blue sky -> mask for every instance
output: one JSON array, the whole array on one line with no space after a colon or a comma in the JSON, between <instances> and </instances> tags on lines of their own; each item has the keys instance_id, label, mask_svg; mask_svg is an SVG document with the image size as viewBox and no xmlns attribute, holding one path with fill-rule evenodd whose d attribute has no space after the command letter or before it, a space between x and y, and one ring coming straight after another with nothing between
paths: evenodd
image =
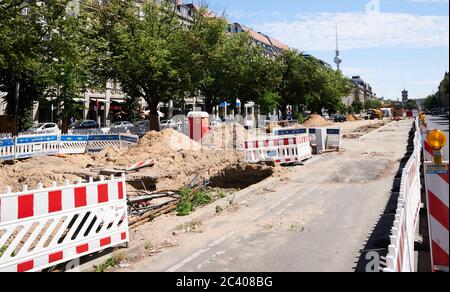
<instances>
[{"instance_id":1,"label":"blue sky","mask_svg":"<svg viewBox=\"0 0 450 292\"><path fill-rule=\"evenodd\" d=\"M410 98L422 98L437 90L438 85L449 66L449 0L278 0L274 1L260 0L208 0L209 5L212 10L224 13L230 21L239 22L276 38L292 47L312 54L333 65L335 45L335 24L339 27L341 54L344 60L341 68L346 76L359 75L372 85L377 95L395 99L401 96L401 91L405 88L410 91Z\"/></svg>"}]
</instances>

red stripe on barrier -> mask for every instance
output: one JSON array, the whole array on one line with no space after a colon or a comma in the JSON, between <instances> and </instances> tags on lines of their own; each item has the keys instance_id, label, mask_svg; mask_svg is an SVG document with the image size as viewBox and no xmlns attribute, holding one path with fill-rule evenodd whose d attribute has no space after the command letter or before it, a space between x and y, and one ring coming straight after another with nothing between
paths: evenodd
<instances>
[{"instance_id":1,"label":"red stripe on barrier","mask_svg":"<svg viewBox=\"0 0 450 292\"><path fill-rule=\"evenodd\" d=\"M52 192L49 192L48 195L48 205L49 209L48 211L49 213L58 212L62 210L62 191L56 191Z\"/></svg>"},{"instance_id":2,"label":"red stripe on barrier","mask_svg":"<svg viewBox=\"0 0 450 292\"><path fill-rule=\"evenodd\" d=\"M448 184L449 184L449 174L448 172L445 174L439 174L440 177Z\"/></svg>"},{"instance_id":3,"label":"red stripe on barrier","mask_svg":"<svg viewBox=\"0 0 450 292\"><path fill-rule=\"evenodd\" d=\"M76 249L77 254L81 254L87 252L89 249L89 245L87 244L82 244L84 245L77 246Z\"/></svg>"},{"instance_id":4,"label":"red stripe on barrier","mask_svg":"<svg viewBox=\"0 0 450 292\"><path fill-rule=\"evenodd\" d=\"M76 188L74 189L75 203L75 208L83 207L87 206L87 194L86 187L79 187L81 188Z\"/></svg>"},{"instance_id":5,"label":"red stripe on barrier","mask_svg":"<svg viewBox=\"0 0 450 292\"><path fill-rule=\"evenodd\" d=\"M124 183L120 182L118 184L118 190L119 200L123 199L124 197L124 193L123 184Z\"/></svg>"},{"instance_id":6,"label":"red stripe on barrier","mask_svg":"<svg viewBox=\"0 0 450 292\"><path fill-rule=\"evenodd\" d=\"M433 192L429 191L429 197L428 206L430 214L443 226L448 230L449 230L449 210L448 208Z\"/></svg>"},{"instance_id":7,"label":"red stripe on barrier","mask_svg":"<svg viewBox=\"0 0 450 292\"><path fill-rule=\"evenodd\" d=\"M111 244L111 237L106 237L108 238L104 238L100 240L100 245L101 247L106 246L110 244Z\"/></svg>"},{"instance_id":8,"label":"red stripe on barrier","mask_svg":"<svg viewBox=\"0 0 450 292\"><path fill-rule=\"evenodd\" d=\"M434 266L441 266L448 267L449 265L449 256L438 244L433 241L432 243L433 259Z\"/></svg>"},{"instance_id":9,"label":"red stripe on barrier","mask_svg":"<svg viewBox=\"0 0 450 292\"><path fill-rule=\"evenodd\" d=\"M62 251L60 252L54 253L49 255L49 263L51 263L59 261L63 259L63 253Z\"/></svg>"},{"instance_id":10,"label":"red stripe on barrier","mask_svg":"<svg viewBox=\"0 0 450 292\"><path fill-rule=\"evenodd\" d=\"M99 184L97 190L98 188L98 203L103 203L108 202L108 185L106 184Z\"/></svg>"},{"instance_id":11,"label":"red stripe on barrier","mask_svg":"<svg viewBox=\"0 0 450 292\"><path fill-rule=\"evenodd\" d=\"M17 265L17 272L26 272L34 268L34 262L32 259L31 261L25 262Z\"/></svg>"},{"instance_id":12,"label":"red stripe on barrier","mask_svg":"<svg viewBox=\"0 0 450 292\"><path fill-rule=\"evenodd\" d=\"M18 219L21 219L30 217L34 216L34 196L35 195L31 194L30 195L26 195L18 197Z\"/></svg>"},{"instance_id":13,"label":"red stripe on barrier","mask_svg":"<svg viewBox=\"0 0 450 292\"><path fill-rule=\"evenodd\" d=\"M289 139L284 139L284 144L285 146L289 145Z\"/></svg>"},{"instance_id":14,"label":"red stripe on barrier","mask_svg":"<svg viewBox=\"0 0 450 292\"><path fill-rule=\"evenodd\" d=\"M127 239L127 235L126 232L123 232L121 235L121 240L126 240Z\"/></svg>"}]
</instances>

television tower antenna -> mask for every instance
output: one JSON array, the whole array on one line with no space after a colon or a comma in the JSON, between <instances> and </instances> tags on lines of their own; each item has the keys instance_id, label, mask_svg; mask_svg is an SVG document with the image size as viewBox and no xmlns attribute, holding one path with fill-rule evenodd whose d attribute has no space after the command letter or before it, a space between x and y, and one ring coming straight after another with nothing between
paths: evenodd
<instances>
[{"instance_id":1,"label":"television tower antenna","mask_svg":"<svg viewBox=\"0 0 450 292\"><path fill-rule=\"evenodd\" d=\"M338 26L336 23L336 55L334 61L335 62L337 66L337 69L340 73L341 71L340 66L343 61L340 55L339 45L338 34Z\"/></svg>"}]
</instances>

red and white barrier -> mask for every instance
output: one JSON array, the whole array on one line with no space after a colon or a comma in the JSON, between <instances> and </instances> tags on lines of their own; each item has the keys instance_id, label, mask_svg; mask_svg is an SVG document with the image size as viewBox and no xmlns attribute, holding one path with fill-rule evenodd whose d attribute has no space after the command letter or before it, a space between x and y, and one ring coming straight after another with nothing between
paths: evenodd
<instances>
[{"instance_id":1,"label":"red and white barrier","mask_svg":"<svg viewBox=\"0 0 450 292\"><path fill-rule=\"evenodd\" d=\"M74 185L57 186L55 182L52 187L44 189L41 183L36 190L28 191L26 185L22 192L12 193L9 188L5 194L0 194L0 272L14 272L37 271L65 262L117 245L128 242L128 230L125 177L118 179L112 178L106 181L103 177L97 183L91 180L87 183L78 182Z\"/></svg>"},{"instance_id":2,"label":"red and white barrier","mask_svg":"<svg viewBox=\"0 0 450 292\"><path fill-rule=\"evenodd\" d=\"M253 163L264 161L273 161L277 163L289 163L301 161L311 158L312 155L309 138L308 134L301 134L303 135L287 136L276 136L254 141L245 141L244 146L245 158L246 162Z\"/></svg>"},{"instance_id":3,"label":"red and white barrier","mask_svg":"<svg viewBox=\"0 0 450 292\"><path fill-rule=\"evenodd\" d=\"M138 170L145 167L153 166L155 163L156 162L152 159L149 160L137 163L130 165L126 168L126 171L133 171Z\"/></svg>"},{"instance_id":4,"label":"red and white barrier","mask_svg":"<svg viewBox=\"0 0 450 292\"><path fill-rule=\"evenodd\" d=\"M425 176L427 195L427 203L429 226L431 244L432 264L433 271L449 271L449 174L448 169L449 163L445 161L444 165L447 167L447 171L442 172L436 171L432 163L428 162L425 165Z\"/></svg>"}]
</instances>

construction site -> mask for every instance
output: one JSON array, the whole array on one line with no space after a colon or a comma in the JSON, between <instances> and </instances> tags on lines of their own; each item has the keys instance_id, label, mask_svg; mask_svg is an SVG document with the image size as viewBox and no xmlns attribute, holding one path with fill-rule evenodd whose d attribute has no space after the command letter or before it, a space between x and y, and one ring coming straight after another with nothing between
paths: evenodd
<instances>
[{"instance_id":1,"label":"construction site","mask_svg":"<svg viewBox=\"0 0 450 292\"><path fill-rule=\"evenodd\" d=\"M7 193L18 192L87 181L102 181L107 177L126 176L126 197L131 249L119 249L113 253L113 258L120 257L111 265L104 268L104 257L91 263L91 257L85 258L84 270L110 270L127 267L150 255L158 254L164 250L178 245L178 239L192 233L202 233L202 220L219 216L229 216L229 223L233 222L234 215L243 205L238 199L240 193L251 193L252 200L273 200L277 193L269 187L273 181L283 184L290 182L293 176L314 174L313 167L333 169L329 164L348 156L353 157L363 156L362 162L354 161L338 163L346 168L344 178L338 169L333 170L334 176L331 182L354 184L360 183L358 167L364 167L372 177L367 180L377 180L395 169L394 160L369 167L370 160L384 155L376 151L362 151L361 138L392 123L392 120L363 120L350 116L346 123L333 123L317 115L313 115L302 124L289 125L289 131L316 128L339 128L343 141L336 147L318 153L308 138L307 149L319 155L293 163L278 163L271 158L257 162L249 161L244 150L251 139L268 139L264 129L247 130L239 123L229 123L211 129L198 141L172 129L167 129L160 132L150 132L141 138L138 144L130 147L107 147L98 153L76 154L61 154L9 161L0 164L0 189L6 189ZM313 208L301 213L300 225L312 213L321 212L319 208ZM269 230L282 223L270 221L261 228ZM245 216L255 216L259 213L245 211ZM275 126L273 130L286 130L281 126ZM269 209L274 211L284 211L280 207ZM327 176L319 175L317 183ZM105 257L110 258L110 250ZM204 219L191 219L199 216ZM295 225L294 229L303 228Z\"/></svg>"}]
</instances>

